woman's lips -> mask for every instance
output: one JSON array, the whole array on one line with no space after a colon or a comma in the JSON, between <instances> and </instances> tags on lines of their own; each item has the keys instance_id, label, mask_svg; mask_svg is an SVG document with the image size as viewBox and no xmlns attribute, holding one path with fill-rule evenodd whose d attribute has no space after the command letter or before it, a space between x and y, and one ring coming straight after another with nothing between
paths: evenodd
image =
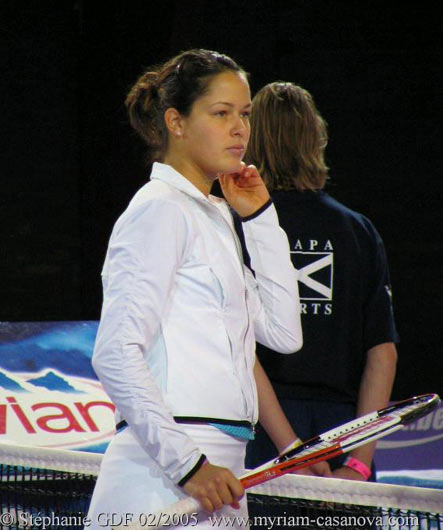
<instances>
[{"instance_id":1,"label":"woman's lips","mask_svg":"<svg viewBox=\"0 0 443 530\"><path fill-rule=\"evenodd\" d=\"M245 147L242 145L235 145L227 148L228 151L232 154L236 156L243 156L243 155L245 151Z\"/></svg>"}]
</instances>

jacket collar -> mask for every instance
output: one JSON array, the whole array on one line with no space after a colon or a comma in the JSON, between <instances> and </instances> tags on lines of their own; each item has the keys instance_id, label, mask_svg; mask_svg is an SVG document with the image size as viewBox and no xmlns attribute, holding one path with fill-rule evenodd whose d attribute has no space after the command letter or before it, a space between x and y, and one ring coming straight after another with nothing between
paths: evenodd
<instances>
[{"instance_id":1,"label":"jacket collar","mask_svg":"<svg viewBox=\"0 0 443 530\"><path fill-rule=\"evenodd\" d=\"M154 161L150 178L151 180L156 179L166 183L171 186L197 199L207 202L211 202L200 190L180 173L173 168L172 166Z\"/></svg>"}]
</instances>

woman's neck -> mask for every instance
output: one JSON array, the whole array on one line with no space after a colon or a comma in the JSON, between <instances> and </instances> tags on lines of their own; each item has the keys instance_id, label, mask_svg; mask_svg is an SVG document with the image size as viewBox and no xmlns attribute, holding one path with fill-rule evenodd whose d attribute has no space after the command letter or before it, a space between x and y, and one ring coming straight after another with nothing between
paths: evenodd
<instances>
[{"instance_id":1,"label":"woman's neck","mask_svg":"<svg viewBox=\"0 0 443 530\"><path fill-rule=\"evenodd\" d=\"M197 167L180 157L175 157L172 155L167 155L164 160L164 163L171 166L190 182L207 197L211 190L214 180L214 179L206 175L201 168Z\"/></svg>"}]
</instances>

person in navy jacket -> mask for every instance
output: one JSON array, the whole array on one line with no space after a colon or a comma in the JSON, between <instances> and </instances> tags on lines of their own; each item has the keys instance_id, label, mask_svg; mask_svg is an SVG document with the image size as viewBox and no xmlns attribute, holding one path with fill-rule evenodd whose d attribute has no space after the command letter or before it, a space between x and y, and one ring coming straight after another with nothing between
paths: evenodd
<instances>
[{"instance_id":1,"label":"person in navy jacket","mask_svg":"<svg viewBox=\"0 0 443 530\"><path fill-rule=\"evenodd\" d=\"M316 107L311 94L301 87L289 82L274 82L264 87L254 96L251 123L251 135L246 160L256 165L271 193L282 227L287 233L299 285L304 344L297 356L281 356L266 345L258 344L257 354L272 383L284 411L299 436L306 440L353 418L387 406L394 379L397 355L395 344L397 336L393 314L388 264L382 239L369 219L335 200L323 190L329 173L323 157L328 137L326 124ZM376 478L371 468L374 443L354 450L348 459L339 458L330 462L333 476L347 479L364 480ZM258 429L256 440L249 445L247 464L252 467L276 454L264 430Z\"/></svg>"}]
</instances>

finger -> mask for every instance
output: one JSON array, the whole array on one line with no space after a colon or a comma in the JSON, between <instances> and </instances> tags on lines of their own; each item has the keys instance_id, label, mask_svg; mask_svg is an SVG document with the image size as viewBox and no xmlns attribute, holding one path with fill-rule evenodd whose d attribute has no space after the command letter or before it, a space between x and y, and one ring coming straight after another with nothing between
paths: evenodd
<instances>
[{"instance_id":1,"label":"finger","mask_svg":"<svg viewBox=\"0 0 443 530\"><path fill-rule=\"evenodd\" d=\"M219 491L214 487L215 488L211 488L208 492L208 496L209 500L213 507L213 510L220 510L224 505L225 504L220 496Z\"/></svg>"},{"instance_id":2,"label":"finger","mask_svg":"<svg viewBox=\"0 0 443 530\"><path fill-rule=\"evenodd\" d=\"M332 476L332 472L329 465L325 465L324 467L323 474L324 477L330 477Z\"/></svg>"},{"instance_id":3,"label":"finger","mask_svg":"<svg viewBox=\"0 0 443 530\"><path fill-rule=\"evenodd\" d=\"M235 172L241 174L242 174L248 166L244 163L246 162L241 161L240 166L240 168L238 172Z\"/></svg>"},{"instance_id":4,"label":"finger","mask_svg":"<svg viewBox=\"0 0 443 530\"><path fill-rule=\"evenodd\" d=\"M304 468L296 470L295 471L291 473L293 474L299 475L312 476L316 474L309 468Z\"/></svg>"},{"instance_id":5,"label":"finger","mask_svg":"<svg viewBox=\"0 0 443 530\"><path fill-rule=\"evenodd\" d=\"M230 488L229 488L227 483L225 482L218 481L218 493L222 501L225 505L233 503L236 500L231 492Z\"/></svg>"},{"instance_id":6,"label":"finger","mask_svg":"<svg viewBox=\"0 0 443 530\"><path fill-rule=\"evenodd\" d=\"M251 164L251 165L246 166L243 173L247 176L259 176L259 173L255 165Z\"/></svg>"},{"instance_id":7,"label":"finger","mask_svg":"<svg viewBox=\"0 0 443 530\"><path fill-rule=\"evenodd\" d=\"M229 471L225 469L225 474L221 476L217 477L216 482L219 494L224 503L235 507L239 507L238 500L243 497L244 493L244 489L240 481Z\"/></svg>"},{"instance_id":8,"label":"finger","mask_svg":"<svg viewBox=\"0 0 443 530\"><path fill-rule=\"evenodd\" d=\"M227 175L222 173L220 173L218 177L219 182L221 186L222 187L226 187L227 181L229 180Z\"/></svg>"},{"instance_id":9,"label":"finger","mask_svg":"<svg viewBox=\"0 0 443 530\"><path fill-rule=\"evenodd\" d=\"M207 489L205 494L198 497L196 497L200 504L203 510L209 513L216 511L214 510L219 510L225 505L218 494L215 489L211 490L212 489Z\"/></svg>"},{"instance_id":10,"label":"finger","mask_svg":"<svg viewBox=\"0 0 443 530\"><path fill-rule=\"evenodd\" d=\"M238 494L239 491L243 491L243 488L239 489L241 490L237 490L237 494L235 494L231 489L231 497L232 501L229 503L231 507L235 509L239 509L240 508L240 504L239 501L243 496L244 492L239 495Z\"/></svg>"},{"instance_id":11,"label":"finger","mask_svg":"<svg viewBox=\"0 0 443 530\"><path fill-rule=\"evenodd\" d=\"M232 197L235 193L238 187L237 183L235 179L236 178L231 175L224 175L219 178L219 180L221 189L226 199L229 201L228 197Z\"/></svg>"},{"instance_id":12,"label":"finger","mask_svg":"<svg viewBox=\"0 0 443 530\"><path fill-rule=\"evenodd\" d=\"M228 192L227 180L226 175L220 175L219 177L219 181L222 192L225 197L227 196Z\"/></svg>"},{"instance_id":13,"label":"finger","mask_svg":"<svg viewBox=\"0 0 443 530\"><path fill-rule=\"evenodd\" d=\"M199 502L202 508L205 512L210 513L214 512L215 508L212 503L209 497L203 497L197 499Z\"/></svg>"},{"instance_id":14,"label":"finger","mask_svg":"<svg viewBox=\"0 0 443 530\"><path fill-rule=\"evenodd\" d=\"M237 478L232 475L230 479L228 484L232 495L234 499L239 500L244 496L245 491L241 483Z\"/></svg>"},{"instance_id":15,"label":"finger","mask_svg":"<svg viewBox=\"0 0 443 530\"><path fill-rule=\"evenodd\" d=\"M325 476L326 472L327 471L321 468L313 468L312 471L313 471L313 475L318 476Z\"/></svg>"},{"instance_id":16,"label":"finger","mask_svg":"<svg viewBox=\"0 0 443 530\"><path fill-rule=\"evenodd\" d=\"M236 184L242 187L250 187L248 188L260 187L264 185L263 181L258 172L257 168L254 166L249 166L240 176L234 177Z\"/></svg>"}]
</instances>

